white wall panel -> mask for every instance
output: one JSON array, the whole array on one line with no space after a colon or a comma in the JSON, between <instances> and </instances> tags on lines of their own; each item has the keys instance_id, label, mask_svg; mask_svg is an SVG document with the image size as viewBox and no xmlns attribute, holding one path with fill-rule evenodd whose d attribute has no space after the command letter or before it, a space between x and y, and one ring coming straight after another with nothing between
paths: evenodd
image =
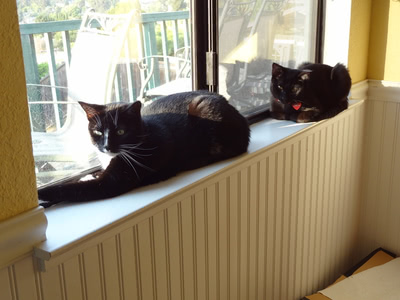
<instances>
[{"instance_id":1,"label":"white wall panel","mask_svg":"<svg viewBox=\"0 0 400 300\"><path fill-rule=\"evenodd\" d=\"M400 182L400 87L398 83L371 81L370 86L369 99L366 106L367 112L365 154L364 159L362 199L361 208L360 239L360 257L380 246L400 255Z\"/></svg>"},{"instance_id":2,"label":"white wall panel","mask_svg":"<svg viewBox=\"0 0 400 300\"><path fill-rule=\"evenodd\" d=\"M4 292L1 299L29 299L52 300L83 299L94 300L139 299L143 300L212 299L298 299L330 283L353 262L354 245L359 217L359 186L360 180L364 106L362 102L333 119L320 123L289 139L249 156L248 160L235 167L192 187L191 193L177 194L167 206L164 201L162 208L153 207L150 216L135 223L112 236L104 232L104 238L96 236L100 243L94 245L89 241L79 246L84 250L42 273L35 272L31 257L0 270L0 289ZM379 179L394 190L397 186L388 176ZM394 122L398 113L387 106L387 115ZM386 139L400 131L393 130L381 138ZM385 209L400 206L393 200ZM384 140L376 149L380 151L387 145ZM395 172L391 162L386 162L387 168ZM395 200L393 192L389 192L388 197ZM385 154L395 158L392 152ZM391 144L399 144L400 139ZM392 219L392 224L399 224Z\"/></svg>"}]
</instances>

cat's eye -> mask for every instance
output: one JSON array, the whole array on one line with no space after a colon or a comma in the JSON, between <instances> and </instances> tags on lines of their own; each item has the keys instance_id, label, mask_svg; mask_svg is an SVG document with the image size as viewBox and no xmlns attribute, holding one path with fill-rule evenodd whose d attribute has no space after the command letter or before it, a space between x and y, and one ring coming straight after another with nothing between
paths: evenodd
<instances>
[{"instance_id":1,"label":"cat's eye","mask_svg":"<svg viewBox=\"0 0 400 300\"><path fill-rule=\"evenodd\" d=\"M93 134L98 135L96 136L101 136L102 134L102 132L97 130L93 130Z\"/></svg>"},{"instance_id":2,"label":"cat's eye","mask_svg":"<svg viewBox=\"0 0 400 300\"><path fill-rule=\"evenodd\" d=\"M122 135L126 132L122 129L119 129L117 132L118 135Z\"/></svg>"},{"instance_id":3,"label":"cat's eye","mask_svg":"<svg viewBox=\"0 0 400 300\"><path fill-rule=\"evenodd\" d=\"M281 85L277 85L278 89L283 90L283 87Z\"/></svg>"}]
</instances>

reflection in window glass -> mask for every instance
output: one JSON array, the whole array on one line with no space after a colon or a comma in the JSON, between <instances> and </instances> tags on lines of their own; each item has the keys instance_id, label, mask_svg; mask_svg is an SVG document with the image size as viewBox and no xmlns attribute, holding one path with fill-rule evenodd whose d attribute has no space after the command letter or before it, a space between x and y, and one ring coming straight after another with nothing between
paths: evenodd
<instances>
[{"instance_id":1,"label":"reflection in window glass","mask_svg":"<svg viewBox=\"0 0 400 300\"><path fill-rule=\"evenodd\" d=\"M225 96L242 114L250 116L269 107L270 99L269 87L271 76L272 61L288 67L295 67L305 61L314 61L315 53L317 1L309 0L220 0L219 8L219 92Z\"/></svg>"},{"instance_id":2,"label":"reflection in window glass","mask_svg":"<svg viewBox=\"0 0 400 300\"><path fill-rule=\"evenodd\" d=\"M145 105L161 96L181 91L191 90L190 34L189 0L17 0L26 76L29 108L32 133L32 140L38 186L77 175L83 171L98 166L99 162L91 144L87 131L86 117L76 101L82 101L100 104L115 102L125 102L142 101Z\"/></svg>"}]
</instances>

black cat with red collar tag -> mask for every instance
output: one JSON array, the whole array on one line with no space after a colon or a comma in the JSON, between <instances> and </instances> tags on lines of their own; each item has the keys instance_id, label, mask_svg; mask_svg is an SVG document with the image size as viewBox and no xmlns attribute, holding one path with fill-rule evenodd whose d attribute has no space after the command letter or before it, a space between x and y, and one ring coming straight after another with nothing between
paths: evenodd
<instances>
[{"instance_id":1,"label":"black cat with red collar tag","mask_svg":"<svg viewBox=\"0 0 400 300\"><path fill-rule=\"evenodd\" d=\"M309 122L318 121L333 117L348 107L348 96L351 86L351 78L348 71L345 66L339 63L333 67L323 64L303 63L296 69L286 68L273 62L272 69L272 77L270 86L270 90L273 98L271 102L271 116L276 119L285 120L291 120L297 122Z\"/></svg>"}]
</instances>

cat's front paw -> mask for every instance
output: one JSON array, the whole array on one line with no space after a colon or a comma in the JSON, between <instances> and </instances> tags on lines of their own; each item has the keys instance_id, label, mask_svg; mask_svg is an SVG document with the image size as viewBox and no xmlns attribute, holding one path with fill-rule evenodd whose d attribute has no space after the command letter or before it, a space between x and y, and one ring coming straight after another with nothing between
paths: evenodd
<instances>
[{"instance_id":1,"label":"cat's front paw","mask_svg":"<svg viewBox=\"0 0 400 300\"><path fill-rule=\"evenodd\" d=\"M310 111L304 111L299 113L294 121L298 122L299 123L303 123L312 122L314 120L315 114L314 112Z\"/></svg>"},{"instance_id":2,"label":"cat's front paw","mask_svg":"<svg viewBox=\"0 0 400 300\"><path fill-rule=\"evenodd\" d=\"M62 193L61 189L57 186L51 186L43 188L42 188L38 190L39 205L40 205L45 208L49 207L62 201L63 201Z\"/></svg>"},{"instance_id":3,"label":"cat's front paw","mask_svg":"<svg viewBox=\"0 0 400 300\"><path fill-rule=\"evenodd\" d=\"M271 117L278 120L286 120L287 118L286 119L286 114L283 112L275 112L271 111Z\"/></svg>"}]
</instances>

